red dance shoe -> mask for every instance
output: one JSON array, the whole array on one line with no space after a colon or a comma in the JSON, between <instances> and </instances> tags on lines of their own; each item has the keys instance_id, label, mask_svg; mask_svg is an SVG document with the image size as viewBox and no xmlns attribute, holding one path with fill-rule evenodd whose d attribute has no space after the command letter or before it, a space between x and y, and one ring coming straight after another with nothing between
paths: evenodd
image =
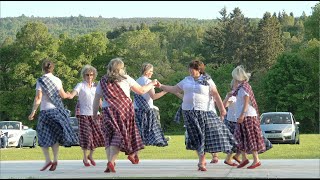
<instances>
[{"instance_id":1,"label":"red dance shoe","mask_svg":"<svg viewBox=\"0 0 320 180\"><path fill-rule=\"evenodd\" d=\"M253 165L246 167L249 169L253 169L261 165L261 164L260 160L259 162Z\"/></svg>"},{"instance_id":2,"label":"red dance shoe","mask_svg":"<svg viewBox=\"0 0 320 180\"><path fill-rule=\"evenodd\" d=\"M57 166L57 162L53 162L49 170L51 171L55 171Z\"/></svg>"},{"instance_id":3,"label":"red dance shoe","mask_svg":"<svg viewBox=\"0 0 320 180\"><path fill-rule=\"evenodd\" d=\"M52 165L52 164L51 160L49 163L44 166L44 167L40 169L40 171L44 171L45 170L50 166Z\"/></svg>"},{"instance_id":4,"label":"red dance shoe","mask_svg":"<svg viewBox=\"0 0 320 180\"><path fill-rule=\"evenodd\" d=\"M249 160L247 159L241 163L237 166L237 168L241 168L245 166L249 163Z\"/></svg>"},{"instance_id":5,"label":"red dance shoe","mask_svg":"<svg viewBox=\"0 0 320 180\"><path fill-rule=\"evenodd\" d=\"M88 156L87 158L89 159L91 164L94 166L96 166L96 164L94 160Z\"/></svg>"}]
</instances>

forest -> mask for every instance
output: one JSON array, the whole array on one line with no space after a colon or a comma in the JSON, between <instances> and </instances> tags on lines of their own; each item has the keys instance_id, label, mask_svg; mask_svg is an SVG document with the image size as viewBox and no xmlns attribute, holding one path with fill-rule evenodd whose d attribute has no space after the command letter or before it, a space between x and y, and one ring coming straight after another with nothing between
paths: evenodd
<instances>
[{"instance_id":1,"label":"forest","mask_svg":"<svg viewBox=\"0 0 320 180\"><path fill-rule=\"evenodd\" d=\"M35 86L37 79L42 75L41 66L42 60L48 57L55 62L55 69L54 74L62 80L65 91L71 92L77 83L81 81L80 72L82 67L88 63L98 69L97 82L106 72L105 66L112 59L116 57L122 57L125 64L127 73L136 80L140 75L140 67L145 61L154 65L154 78L158 79L162 84L174 85L188 75L187 66L191 60L196 59L202 60L206 66L206 71L212 78L216 85L222 99L230 89L231 73L236 66L243 65L252 75L249 82L253 89L259 108L259 113L274 111L291 111L300 125L300 132L305 133L319 133L319 53L320 45L319 32L320 6L318 2L312 9L312 13L309 17L304 13L300 15L284 12L265 12L262 18L251 19L246 17L238 7L229 12L226 8L220 9L220 18L209 20L201 20L186 18L129 18L125 19L77 16L79 17L29 17L23 16L7 18L1 18L0 29L0 85L0 120L16 120L35 128L37 121L29 121L28 116L31 110L35 94ZM161 123L166 133L177 134L184 134L183 122L177 123L172 120L182 101L174 95L169 93L153 103L160 108ZM74 109L77 99L69 100L63 100L65 106L74 113Z\"/></svg>"}]
</instances>

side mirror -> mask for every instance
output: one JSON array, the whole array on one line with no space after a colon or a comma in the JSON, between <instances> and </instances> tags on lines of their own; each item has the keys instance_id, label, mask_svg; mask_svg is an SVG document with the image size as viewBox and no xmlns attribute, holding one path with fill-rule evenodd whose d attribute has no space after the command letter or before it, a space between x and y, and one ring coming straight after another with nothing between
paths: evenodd
<instances>
[{"instance_id":1,"label":"side mirror","mask_svg":"<svg viewBox=\"0 0 320 180\"><path fill-rule=\"evenodd\" d=\"M27 126L23 126L23 130L26 130L30 128Z\"/></svg>"},{"instance_id":2,"label":"side mirror","mask_svg":"<svg viewBox=\"0 0 320 180\"><path fill-rule=\"evenodd\" d=\"M294 124L298 125L301 123L297 122Z\"/></svg>"}]
</instances>

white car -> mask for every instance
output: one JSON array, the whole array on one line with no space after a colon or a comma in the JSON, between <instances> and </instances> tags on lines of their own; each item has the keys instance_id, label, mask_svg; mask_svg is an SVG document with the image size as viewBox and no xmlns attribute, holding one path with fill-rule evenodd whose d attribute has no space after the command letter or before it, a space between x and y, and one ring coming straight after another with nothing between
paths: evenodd
<instances>
[{"instance_id":1,"label":"white car","mask_svg":"<svg viewBox=\"0 0 320 180\"><path fill-rule=\"evenodd\" d=\"M0 121L0 129L3 133L7 135L8 138L8 142L7 146L12 147L19 147L17 148L26 147L35 148L37 145L37 134L35 130L26 126L23 125L22 122L16 121Z\"/></svg>"},{"instance_id":2,"label":"white car","mask_svg":"<svg viewBox=\"0 0 320 180\"><path fill-rule=\"evenodd\" d=\"M264 135L270 142L275 143L283 143L300 144L300 138L299 125L300 123L296 121L292 113L290 112L266 112L261 115L261 121L260 125L262 132L263 130Z\"/></svg>"}]
</instances>

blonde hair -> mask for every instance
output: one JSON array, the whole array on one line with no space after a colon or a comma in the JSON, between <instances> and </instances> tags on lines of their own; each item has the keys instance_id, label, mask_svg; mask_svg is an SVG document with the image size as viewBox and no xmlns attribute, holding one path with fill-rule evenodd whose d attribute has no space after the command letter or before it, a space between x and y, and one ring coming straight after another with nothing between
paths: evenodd
<instances>
[{"instance_id":1,"label":"blonde hair","mask_svg":"<svg viewBox=\"0 0 320 180\"><path fill-rule=\"evenodd\" d=\"M251 74L250 73L246 73L243 66L241 65L237 66L232 72L232 75L233 79L241 82L243 81L247 81L248 82L250 78Z\"/></svg>"},{"instance_id":2,"label":"blonde hair","mask_svg":"<svg viewBox=\"0 0 320 180\"><path fill-rule=\"evenodd\" d=\"M94 74L93 78L94 76L94 80L97 76L97 72L96 68L95 68L92 66L87 64L87 65L84 66L81 71L81 76L84 80L85 78L86 73L88 73L92 72Z\"/></svg>"},{"instance_id":3,"label":"blonde hair","mask_svg":"<svg viewBox=\"0 0 320 180\"><path fill-rule=\"evenodd\" d=\"M141 75L144 75L144 73L153 68L153 65L149 63L143 63L141 69Z\"/></svg>"},{"instance_id":4,"label":"blonde hair","mask_svg":"<svg viewBox=\"0 0 320 180\"><path fill-rule=\"evenodd\" d=\"M124 69L124 63L121 58L113 58L109 63L106 68L107 68L107 71L106 76L108 80L107 81L112 83L116 81L118 82L121 81L127 77L123 76L127 74L126 73Z\"/></svg>"}]
</instances>

